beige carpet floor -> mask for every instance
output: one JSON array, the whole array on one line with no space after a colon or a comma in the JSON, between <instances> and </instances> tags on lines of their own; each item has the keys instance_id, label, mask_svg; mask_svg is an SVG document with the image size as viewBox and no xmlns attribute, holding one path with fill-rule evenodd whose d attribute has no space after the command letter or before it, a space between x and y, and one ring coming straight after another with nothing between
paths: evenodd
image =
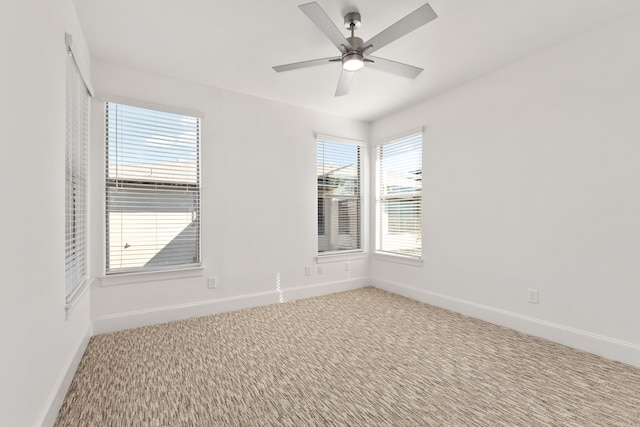
<instances>
[{"instance_id":1,"label":"beige carpet floor","mask_svg":"<svg viewBox=\"0 0 640 427\"><path fill-rule=\"evenodd\" d=\"M640 426L640 369L608 360L372 288L357 290L92 337L57 419L56 426L443 426Z\"/></svg>"}]
</instances>

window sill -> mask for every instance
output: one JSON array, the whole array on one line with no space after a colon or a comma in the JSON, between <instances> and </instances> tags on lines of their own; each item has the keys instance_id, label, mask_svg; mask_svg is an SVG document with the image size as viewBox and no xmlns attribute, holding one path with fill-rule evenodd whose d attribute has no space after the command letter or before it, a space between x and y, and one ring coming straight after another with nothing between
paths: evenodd
<instances>
[{"instance_id":1,"label":"window sill","mask_svg":"<svg viewBox=\"0 0 640 427\"><path fill-rule=\"evenodd\" d=\"M368 254L361 252L352 252L348 253L333 254L321 255L316 256L316 264L323 264L327 263L348 261L352 260L361 259L366 259L368 256Z\"/></svg>"},{"instance_id":2,"label":"window sill","mask_svg":"<svg viewBox=\"0 0 640 427\"><path fill-rule=\"evenodd\" d=\"M390 262L398 263L412 266L421 267L423 266L423 258L414 258L400 255L385 253L374 253L374 259L376 260Z\"/></svg>"},{"instance_id":3,"label":"window sill","mask_svg":"<svg viewBox=\"0 0 640 427\"><path fill-rule=\"evenodd\" d=\"M195 267L192 267L180 269L152 271L142 272L117 274L99 277L100 282L100 286L105 287L147 282L169 280L194 277L201 277L205 268L204 266L199 266Z\"/></svg>"}]
</instances>

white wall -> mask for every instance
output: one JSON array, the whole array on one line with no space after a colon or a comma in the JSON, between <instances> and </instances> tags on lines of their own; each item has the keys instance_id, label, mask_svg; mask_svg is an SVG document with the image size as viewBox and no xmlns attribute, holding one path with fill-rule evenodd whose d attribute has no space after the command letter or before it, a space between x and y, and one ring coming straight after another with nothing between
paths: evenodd
<instances>
[{"instance_id":1,"label":"white wall","mask_svg":"<svg viewBox=\"0 0 640 427\"><path fill-rule=\"evenodd\" d=\"M90 292L91 316L105 330L277 300L276 276L279 272L285 299L361 285L370 273L380 286L640 365L640 312L636 309L640 296L640 186L637 118L640 112L640 63L635 42L640 35L640 19L637 15L568 42L373 124L373 140L426 125L424 157L424 266L420 268L374 260L370 271L365 260L353 260L351 272L345 272L343 262L324 264L322 277L316 271L314 132L356 139L368 139L368 125L212 88L161 78L99 62L94 66L93 82L97 92L203 111L203 258L206 268L202 277L104 287L95 282ZM0 175L5 184L0 226L2 284L0 291L0 418L5 425L27 426L50 422L68 373L91 331L88 294L82 299L66 321L64 307L64 138L65 32L72 33L80 58L89 58L71 1L13 0L0 27L4 65L0 70L3 155L0 159ZM93 102L91 272L99 275L103 268L102 197L103 136L101 104ZM540 289L540 305L526 303L526 288ZM218 276L218 290L206 289L207 276ZM304 265L313 265L311 278L304 276Z\"/></svg>"},{"instance_id":2,"label":"white wall","mask_svg":"<svg viewBox=\"0 0 640 427\"><path fill-rule=\"evenodd\" d=\"M0 212L0 269L2 276L0 289L0 424L8 426L31 426L51 423L60 403L58 391L64 387L65 377L78 351L82 351L91 332L89 313L89 299L87 295L78 302L69 319L65 321L65 246L64 242L65 158L65 115L66 49L64 39L65 32L72 33L78 57L86 59L83 68L87 68L89 55L71 1L16 0L4 3L0 28L3 61L0 70L0 113L2 154L0 158L0 178L3 183L3 200Z\"/></svg>"},{"instance_id":3,"label":"white wall","mask_svg":"<svg viewBox=\"0 0 640 427\"><path fill-rule=\"evenodd\" d=\"M633 16L564 43L372 124L373 141L424 125L424 266L420 268L376 260L372 264L372 274L378 286L546 337L640 366L640 126L640 58L637 41L640 37L640 16ZM527 303L527 288L539 289L540 304Z\"/></svg>"},{"instance_id":4,"label":"white wall","mask_svg":"<svg viewBox=\"0 0 640 427\"><path fill-rule=\"evenodd\" d=\"M315 261L317 250L316 221L316 201L315 132L360 140L368 139L369 124L310 111L228 91L160 77L94 60L92 77L96 92L148 103L204 112L202 124L202 259L206 268L202 277L143 282L114 286L95 283L91 293L91 312L96 332L100 332L253 305L278 301L279 295L276 289L276 274L280 273L280 285L286 299L363 285L368 275L367 259L353 260L351 272L345 272L344 262L323 264L323 276L318 276ZM92 124L94 195L102 191L104 132L103 104L94 102ZM102 224L94 224L93 237L94 269L104 269L103 250L104 241ZM207 289L206 279L211 276L218 277L218 289ZM93 198L93 210L104 210L102 196ZM305 266L312 266L312 276L305 276Z\"/></svg>"}]
</instances>

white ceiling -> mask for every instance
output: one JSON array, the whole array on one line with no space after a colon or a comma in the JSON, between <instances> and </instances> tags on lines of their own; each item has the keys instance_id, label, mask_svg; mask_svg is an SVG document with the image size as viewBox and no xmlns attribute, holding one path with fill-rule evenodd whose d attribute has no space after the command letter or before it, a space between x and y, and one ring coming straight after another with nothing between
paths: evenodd
<instances>
[{"instance_id":1,"label":"white ceiling","mask_svg":"<svg viewBox=\"0 0 640 427\"><path fill-rule=\"evenodd\" d=\"M274 72L271 66L338 55L337 49L296 6L308 0L73 0L93 58L124 65L161 75L223 88L346 117L370 121L461 84L483 74L628 14L640 12L640 0L431 0L430 4L438 15L437 19L376 52L377 56L424 68L424 72L412 80L366 68L357 73L348 96L335 98L334 94L340 71L339 63L281 73ZM355 33L365 41L422 5L426 0L316 0L338 27L343 28L343 14L356 10L362 14L362 28Z\"/></svg>"}]
</instances>

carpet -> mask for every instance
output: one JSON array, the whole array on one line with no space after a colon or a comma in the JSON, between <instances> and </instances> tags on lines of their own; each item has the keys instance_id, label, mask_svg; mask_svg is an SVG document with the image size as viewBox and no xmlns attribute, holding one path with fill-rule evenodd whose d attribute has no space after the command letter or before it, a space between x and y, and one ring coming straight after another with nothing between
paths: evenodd
<instances>
[{"instance_id":1,"label":"carpet","mask_svg":"<svg viewBox=\"0 0 640 427\"><path fill-rule=\"evenodd\" d=\"M635 368L370 287L351 291L95 336L91 339L56 420L56 426L461 426L640 426L640 369Z\"/></svg>"}]
</instances>

